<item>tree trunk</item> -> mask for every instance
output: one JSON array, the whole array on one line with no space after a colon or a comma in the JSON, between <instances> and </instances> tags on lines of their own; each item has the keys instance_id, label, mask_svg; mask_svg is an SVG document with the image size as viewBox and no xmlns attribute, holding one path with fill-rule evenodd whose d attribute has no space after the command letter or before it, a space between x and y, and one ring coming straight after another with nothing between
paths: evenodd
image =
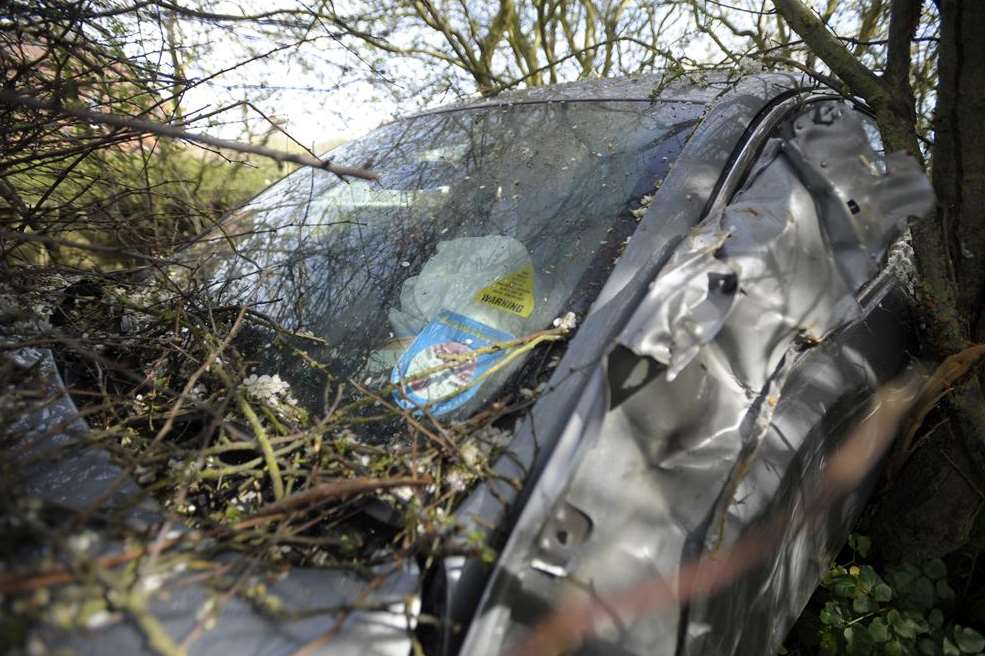
<instances>
[{"instance_id":1,"label":"tree trunk","mask_svg":"<svg viewBox=\"0 0 985 656\"><path fill-rule=\"evenodd\" d=\"M937 360L985 340L985 128L985 3L981 0L938 0L942 27L938 66L939 78L932 163L932 178L939 202L936 221L925 222L914 229L914 246L922 281L920 322L927 356ZM985 400L982 375L974 374L951 392L938 422L928 421L929 426L942 422L907 463L880 502L872 530L877 542L890 560L909 559L945 555L965 546L981 552L985 544L971 544L985 522Z\"/></svg>"}]
</instances>

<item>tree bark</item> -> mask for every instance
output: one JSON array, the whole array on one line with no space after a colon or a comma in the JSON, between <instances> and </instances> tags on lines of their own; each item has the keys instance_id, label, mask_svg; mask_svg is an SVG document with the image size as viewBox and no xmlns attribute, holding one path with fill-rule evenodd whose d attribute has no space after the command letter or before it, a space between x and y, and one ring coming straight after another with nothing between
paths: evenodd
<instances>
[{"instance_id":1,"label":"tree bark","mask_svg":"<svg viewBox=\"0 0 985 656\"><path fill-rule=\"evenodd\" d=\"M940 0L941 29L932 160L932 179L938 200L937 218L914 227L914 245L921 276L924 344L931 356L943 357L973 343L985 343L983 312L985 301L985 46L985 3L980 0ZM964 546L979 552L985 545L968 544L985 517L985 397L980 374L971 376L953 389L940 433L922 441L926 445L910 459L896 483L880 501L873 531L886 556L895 560L945 555Z\"/></svg>"},{"instance_id":2,"label":"tree bark","mask_svg":"<svg viewBox=\"0 0 985 656\"><path fill-rule=\"evenodd\" d=\"M920 278L918 317L924 357L939 361L985 339L985 91L985 3L981 0L935 0L940 18L939 75L932 158L932 178L939 203L936 218L914 226L914 246ZM872 532L885 557L894 560L941 556L967 546L980 551L985 545L969 545L979 523L985 525L985 400L981 375L972 374L954 388L935 418L942 426L917 442L923 445L907 462L878 502ZM801 0L773 0L776 8L813 51L850 89L873 107L887 151L906 150L918 156L914 98L911 85L911 43L921 16L922 0L892 0L886 73L878 77L851 54Z\"/></svg>"}]
</instances>

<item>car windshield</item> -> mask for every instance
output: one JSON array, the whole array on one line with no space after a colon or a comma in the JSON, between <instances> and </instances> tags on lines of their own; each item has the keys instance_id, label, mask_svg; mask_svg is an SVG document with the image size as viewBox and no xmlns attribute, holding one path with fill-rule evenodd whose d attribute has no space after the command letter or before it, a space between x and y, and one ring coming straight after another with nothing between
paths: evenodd
<instances>
[{"instance_id":1,"label":"car windshield","mask_svg":"<svg viewBox=\"0 0 985 656\"><path fill-rule=\"evenodd\" d=\"M587 311L642 213L640 206L659 184L697 122L702 106L691 103L636 101L594 101L515 104L440 112L398 121L330 153L332 162L369 168L381 174L377 181L343 180L327 172L304 168L290 175L226 218L217 229L186 251L217 304L246 305L286 330L324 339L306 349L337 378L402 387L395 398L406 407L426 405L436 416L477 407L505 380L500 365L503 354L490 346L550 327L556 316ZM301 398L320 399L322 382L288 354L269 347L269 338L256 337L256 372L276 373L290 380ZM440 373L421 374L451 360L459 363Z\"/></svg>"}]
</instances>

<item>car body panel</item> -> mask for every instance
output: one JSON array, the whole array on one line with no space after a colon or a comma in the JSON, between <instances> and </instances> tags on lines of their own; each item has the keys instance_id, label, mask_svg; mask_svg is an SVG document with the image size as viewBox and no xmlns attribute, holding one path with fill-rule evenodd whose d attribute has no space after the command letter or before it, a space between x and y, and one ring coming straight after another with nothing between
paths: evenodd
<instances>
[{"instance_id":1,"label":"car body panel","mask_svg":"<svg viewBox=\"0 0 985 656\"><path fill-rule=\"evenodd\" d=\"M669 581L685 563L734 541L778 507L792 513L799 502L817 495L824 458L861 413L873 391L899 373L908 359L900 317L881 309L894 285L885 278L873 284L887 248L907 218L925 216L933 206L930 187L914 161L890 155L882 171L870 147L862 113L841 99L803 98L776 132L771 125L741 188L726 204L711 202L711 212L675 247L595 369L501 556L463 649L466 654L505 654L554 607L571 597L603 600L644 580ZM857 497L830 518L829 529L791 535L784 547L790 558L766 559L776 571L801 571L770 586L752 577L717 598L641 618L613 611L609 633L583 646L583 653L662 653L739 654L775 648L806 602L833 547L840 546L860 508ZM791 409L807 403L815 410L797 415ZM760 603L751 590L763 593L770 603Z\"/></svg>"}]
</instances>

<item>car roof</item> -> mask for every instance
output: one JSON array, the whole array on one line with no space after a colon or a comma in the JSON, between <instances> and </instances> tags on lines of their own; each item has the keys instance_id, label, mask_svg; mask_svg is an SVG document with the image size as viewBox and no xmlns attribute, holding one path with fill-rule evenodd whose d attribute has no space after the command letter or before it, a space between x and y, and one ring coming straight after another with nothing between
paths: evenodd
<instances>
[{"instance_id":1,"label":"car roof","mask_svg":"<svg viewBox=\"0 0 985 656\"><path fill-rule=\"evenodd\" d=\"M711 71L699 73L670 75L666 73L643 74L629 77L582 80L566 83L506 91L494 96L465 100L433 108L402 117L397 120L457 111L523 104L537 104L559 102L638 101L680 102L706 105L734 85L737 79L728 73Z\"/></svg>"}]
</instances>

